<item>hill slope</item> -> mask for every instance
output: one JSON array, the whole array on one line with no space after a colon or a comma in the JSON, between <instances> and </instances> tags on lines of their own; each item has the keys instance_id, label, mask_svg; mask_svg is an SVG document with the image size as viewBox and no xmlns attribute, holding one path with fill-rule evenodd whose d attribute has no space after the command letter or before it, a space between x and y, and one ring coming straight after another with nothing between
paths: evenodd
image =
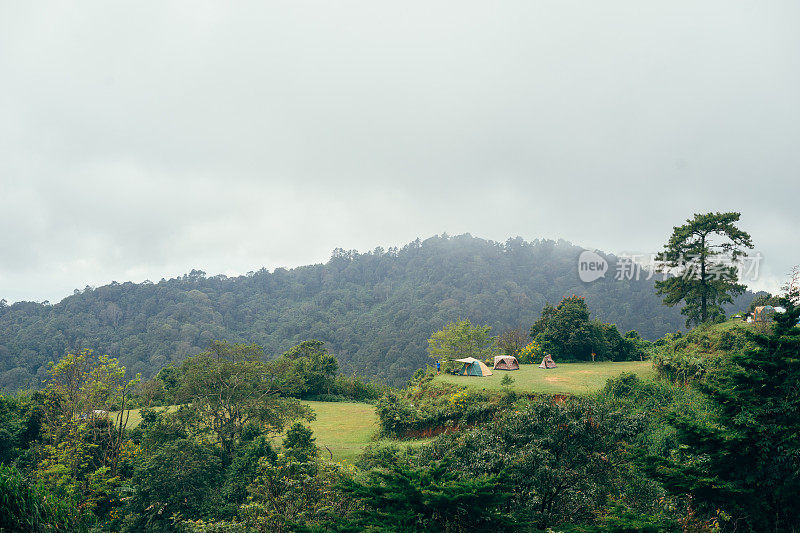
<instances>
[{"instance_id":1,"label":"hill slope","mask_svg":"<svg viewBox=\"0 0 800 533\"><path fill-rule=\"evenodd\" d=\"M149 376L165 365L202 350L212 338L259 343L274 356L310 337L326 341L340 360L341 370L399 383L426 362L426 338L449 321L464 317L500 330L507 326L531 326L546 302L556 303L567 294L584 295L595 317L618 325L621 331L635 329L650 340L680 328L684 322L678 310L664 307L654 293L652 280L614 280L614 257L610 257L609 275L587 285L577 277L577 257L583 249L563 241L541 240L526 242L520 238L498 243L466 235L418 240L402 248L359 253L337 249L326 264L257 272L235 278L208 276L198 270L182 277L153 283L118 283L77 292L52 306L26 302L0 307L0 390L35 385L46 373L46 363L81 345L119 357L131 372Z\"/></svg>"},{"instance_id":2,"label":"hill slope","mask_svg":"<svg viewBox=\"0 0 800 533\"><path fill-rule=\"evenodd\" d=\"M458 376L447 374L436 376L435 380L476 389L495 390L502 390L501 380L507 375L515 381L507 387L520 393L573 394L585 394L595 392L603 388L608 380L616 377L625 372L635 373L642 378L649 378L656 375L650 360L641 361L582 363L559 363L555 369L539 369L537 364L522 364L518 371L508 371L496 370L488 377Z\"/></svg>"}]
</instances>

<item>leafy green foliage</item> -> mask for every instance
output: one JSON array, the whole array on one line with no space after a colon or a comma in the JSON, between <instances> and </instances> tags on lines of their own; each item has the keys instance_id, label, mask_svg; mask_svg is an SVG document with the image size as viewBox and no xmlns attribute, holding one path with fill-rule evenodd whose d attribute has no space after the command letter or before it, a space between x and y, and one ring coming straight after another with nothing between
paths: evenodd
<instances>
[{"instance_id":1,"label":"leafy green foliage","mask_svg":"<svg viewBox=\"0 0 800 533\"><path fill-rule=\"evenodd\" d=\"M0 532L31 533L51 533L88 531L87 518L79 510L79 500L66 498L52 494L46 486L40 483L34 483L24 478L22 473L14 467L8 467L0 464Z\"/></svg>"},{"instance_id":2,"label":"leafy green foliage","mask_svg":"<svg viewBox=\"0 0 800 533\"><path fill-rule=\"evenodd\" d=\"M117 360L104 355L96 357L89 349L69 354L50 366L50 376L43 391L39 397L42 404L42 436L35 449L37 478L62 498L80 500L82 509L102 515L111 510L118 502L114 496L119 488L120 480L118 475L121 447L124 439L127 420L125 410L132 390L139 378L129 381L125 378L125 368L120 366ZM107 412L114 407L121 409L123 415L112 421Z\"/></svg>"},{"instance_id":3,"label":"leafy green foliage","mask_svg":"<svg viewBox=\"0 0 800 533\"><path fill-rule=\"evenodd\" d=\"M222 461L211 446L202 444L192 439L178 439L161 445L145 455L137 465L132 480L135 490L127 505L127 510L130 517L126 525L129 531L172 531L171 523L175 513L185 518L201 518L212 516L215 508L221 503L218 488L222 480Z\"/></svg>"},{"instance_id":4,"label":"leafy green foliage","mask_svg":"<svg viewBox=\"0 0 800 533\"><path fill-rule=\"evenodd\" d=\"M280 431L291 421L300 418L312 419L313 414L309 408L300 404L297 400L279 396L270 376L270 365L260 360L263 356L260 346L215 342L209 351L186 359L181 368L181 388L179 394L181 399L183 416L197 419L202 430L210 433L221 445L226 464L233 459L235 449L248 427L253 427L257 432Z\"/></svg>"},{"instance_id":5,"label":"leafy green foliage","mask_svg":"<svg viewBox=\"0 0 800 533\"><path fill-rule=\"evenodd\" d=\"M286 436L283 443L287 455L296 460L302 462L307 462L314 458L318 455L318 450L314 442L312 430L297 421L287 432Z\"/></svg>"},{"instance_id":6,"label":"leafy green foliage","mask_svg":"<svg viewBox=\"0 0 800 533\"><path fill-rule=\"evenodd\" d=\"M262 347L257 345L231 344L224 341L213 341L205 352L189 358L180 367L166 366L153 378L143 383L136 399L145 407L188 403L188 397L206 389L203 379L216 379L207 372L220 365L220 361L228 360L241 373L244 366L250 366L251 379L240 382L238 387L245 387L247 383L261 383L263 393L289 398L330 401L374 401L387 389L385 385L356 376L336 375L338 362L321 341L308 340L292 348L277 359L266 362Z\"/></svg>"},{"instance_id":7,"label":"leafy green foliage","mask_svg":"<svg viewBox=\"0 0 800 533\"><path fill-rule=\"evenodd\" d=\"M585 360L590 359L596 340L596 336L589 319L589 309L584 298L574 295L562 300L557 307L553 307L548 304L543 309L541 318L531 327L531 334L541 345L545 352L549 353L558 360Z\"/></svg>"},{"instance_id":8,"label":"leafy green foliage","mask_svg":"<svg viewBox=\"0 0 800 533\"><path fill-rule=\"evenodd\" d=\"M800 295L795 286L781 302L787 309L787 313L775 315L773 332L749 332L753 344L740 352L735 352L700 385L700 389L716 409L711 418L700 418L677 412L671 422L678 430L681 443L680 453L674 457L652 460L648 463L653 474L676 494L691 494L700 513L720 515L725 530L788 531L800 529L800 509L796 504L796 496L800 491L800 444L797 439L800 428L800 332L797 326L800 309L797 305Z\"/></svg>"},{"instance_id":9,"label":"leafy green foliage","mask_svg":"<svg viewBox=\"0 0 800 533\"><path fill-rule=\"evenodd\" d=\"M337 521L351 512L352 502L340 489L339 485L347 479L349 474L338 465L321 462L315 458L304 461L296 454L278 454L275 458L262 460L259 465L257 476L249 488L250 496L249 501L239 509L241 518L251 531L281 533L291 531L313 531L318 524L329 521ZM324 528L320 531L331 531Z\"/></svg>"},{"instance_id":10,"label":"leafy green foliage","mask_svg":"<svg viewBox=\"0 0 800 533\"><path fill-rule=\"evenodd\" d=\"M10 464L16 461L30 462L27 452L31 444L40 436L42 411L40 406L35 402L32 394L21 393L15 396L8 396L0 395L0 464Z\"/></svg>"},{"instance_id":11,"label":"leafy green foliage","mask_svg":"<svg viewBox=\"0 0 800 533\"><path fill-rule=\"evenodd\" d=\"M247 441L240 446L232 463L225 471L225 481L221 493L224 505L215 516L228 518L236 516L241 505L245 504L249 495L248 488L257 476L259 466L262 461L275 461L277 456L268 437L264 435L260 435L251 440Z\"/></svg>"},{"instance_id":12,"label":"leafy green foliage","mask_svg":"<svg viewBox=\"0 0 800 533\"><path fill-rule=\"evenodd\" d=\"M447 461L418 467L403 465L393 465L388 468L374 469L359 478L345 480L342 487L344 493L362 504L364 508L347 517L343 529L351 531L372 530L398 532L481 531L510 531L511 522L505 515L505 503L511 498L498 476L482 475L463 477L452 471Z\"/></svg>"},{"instance_id":13,"label":"leafy green foliage","mask_svg":"<svg viewBox=\"0 0 800 533\"><path fill-rule=\"evenodd\" d=\"M506 328L496 339L498 349L502 354L514 356L518 358L523 350L530 341L528 334L522 327L514 327L512 328Z\"/></svg>"},{"instance_id":14,"label":"leafy green foliage","mask_svg":"<svg viewBox=\"0 0 800 533\"><path fill-rule=\"evenodd\" d=\"M335 376L338 370L338 363L336 359L326 348L324 342L316 340L310 340L301 343L293 347L282 356L273 367L278 369L282 367L293 370L291 376L295 378L294 382L296 387L290 394L286 390L284 394L303 398L309 398L322 394L333 394L336 390L336 383Z\"/></svg>"},{"instance_id":15,"label":"leafy green foliage","mask_svg":"<svg viewBox=\"0 0 800 533\"><path fill-rule=\"evenodd\" d=\"M674 533L692 531L688 528L683 528L678 520L661 514L652 514L634 510L619 502L615 502L601 513L597 524L582 524L572 527L567 526L559 528L565 533Z\"/></svg>"},{"instance_id":16,"label":"leafy green foliage","mask_svg":"<svg viewBox=\"0 0 800 533\"><path fill-rule=\"evenodd\" d=\"M434 456L443 455L452 459L454 468L466 476L493 475L505 474L505 479L513 489L514 498L511 503L518 521L543 528L568 521L577 522L591 520L595 510L603 505L610 494L615 494L617 481L623 472L617 468L622 442L631 440L644 428L641 418L610 410L602 404L588 399L572 398L562 402L542 397L504 412L490 424L458 435L443 437L434 444Z\"/></svg>"}]
</instances>

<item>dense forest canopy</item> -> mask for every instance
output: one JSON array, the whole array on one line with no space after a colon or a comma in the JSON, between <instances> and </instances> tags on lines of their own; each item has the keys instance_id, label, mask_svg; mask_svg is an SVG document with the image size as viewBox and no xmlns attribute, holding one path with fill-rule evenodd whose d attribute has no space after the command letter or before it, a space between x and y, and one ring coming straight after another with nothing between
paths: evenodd
<instances>
[{"instance_id":1,"label":"dense forest canopy","mask_svg":"<svg viewBox=\"0 0 800 533\"><path fill-rule=\"evenodd\" d=\"M0 389L10 390L37 385L46 374L46 362L60 359L69 349L89 348L117 357L131 375L153 376L163 366L203 351L215 339L258 344L274 357L306 339L324 340L339 360L340 370L399 383L427 362L427 339L449 322L462 318L492 326L494 335L509 327L529 328L539 317L543 306L574 294L584 297L592 312L592 318L616 324L622 333L633 329L649 340L680 329L684 322L678 309L663 307L646 272L638 279L615 280L616 257L606 256L609 266L606 276L591 283L581 282L577 273L577 258L584 249L564 241L510 239L503 244L466 235L454 237L437 236L398 248L378 249L365 253L335 249L329 262L290 269L261 270L237 277L211 276L196 270L182 277L158 282L119 283L84 289L54 305L24 302L0 306ZM734 309L746 306L753 297L747 293L734 302Z\"/></svg>"}]
</instances>

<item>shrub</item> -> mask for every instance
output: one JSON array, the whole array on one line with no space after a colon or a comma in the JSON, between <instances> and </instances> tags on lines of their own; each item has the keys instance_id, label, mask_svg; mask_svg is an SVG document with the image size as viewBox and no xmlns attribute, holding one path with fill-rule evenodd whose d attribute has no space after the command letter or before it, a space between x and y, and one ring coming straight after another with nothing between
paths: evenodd
<instances>
[{"instance_id":1,"label":"shrub","mask_svg":"<svg viewBox=\"0 0 800 533\"><path fill-rule=\"evenodd\" d=\"M335 377L332 392L336 395L355 401L364 402L369 402L377 400L389 388L385 385L377 382L367 380L359 376L349 376L339 375Z\"/></svg>"},{"instance_id":2,"label":"shrub","mask_svg":"<svg viewBox=\"0 0 800 533\"><path fill-rule=\"evenodd\" d=\"M473 391L448 384L419 380L404 391L391 391L378 401L376 409L380 422L382 434L398 437L408 436L411 432L436 433L444 428L455 427L462 424L470 425L482 421L490 420L500 407L499 403L504 394L495 392L490 394L484 391Z\"/></svg>"},{"instance_id":3,"label":"shrub","mask_svg":"<svg viewBox=\"0 0 800 533\"><path fill-rule=\"evenodd\" d=\"M0 531L26 533L87 531L85 517L78 511L79 503L70 498L58 497L52 493L43 485L29 483L16 468L0 465Z\"/></svg>"},{"instance_id":4,"label":"shrub","mask_svg":"<svg viewBox=\"0 0 800 533\"><path fill-rule=\"evenodd\" d=\"M518 359L519 362L525 364L532 364L537 363L543 358L543 351L539 343L532 341L521 350Z\"/></svg>"}]
</instances>

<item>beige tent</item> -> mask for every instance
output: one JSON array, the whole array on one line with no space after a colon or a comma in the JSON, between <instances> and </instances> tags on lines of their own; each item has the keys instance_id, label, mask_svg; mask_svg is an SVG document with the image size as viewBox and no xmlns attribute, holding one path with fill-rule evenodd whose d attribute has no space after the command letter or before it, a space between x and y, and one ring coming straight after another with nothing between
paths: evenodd
<instances>
[{"instance_id":1,"label":"beige tent","mask_svg":"<svg viewBox=\"0 0 800 533\"><path fill-rule=\"evenodd\" d=\"M502 355L500 356L495 356L494 359L493 369L498 370L519 370L519 364L517 360L514 356Z\"/></svg>"},{"instance_id":2,"label":"beige tent","mask_svg":"<svg viewBox=\"0 0 800 533\"><path fill-rule=\"evenodd\" d=\"M472 376L484 377L493 375L492 371L482 362L472 357L468 357L463 359L458 359L455 361L463 363L463 368L457 371L457 375Z\"/></svg>"},{"instance_id":3,"label":"beige tent","mask_svg":"<svg viewBox=\"0 0 800 533\"><path fill-rule=\"evenodd\" d=\"M541 365L540 363L539 368L548 369L556 368L557 366L552 358L550 354L546 354L543 359Z\"/></svg>"}]
</instances>

